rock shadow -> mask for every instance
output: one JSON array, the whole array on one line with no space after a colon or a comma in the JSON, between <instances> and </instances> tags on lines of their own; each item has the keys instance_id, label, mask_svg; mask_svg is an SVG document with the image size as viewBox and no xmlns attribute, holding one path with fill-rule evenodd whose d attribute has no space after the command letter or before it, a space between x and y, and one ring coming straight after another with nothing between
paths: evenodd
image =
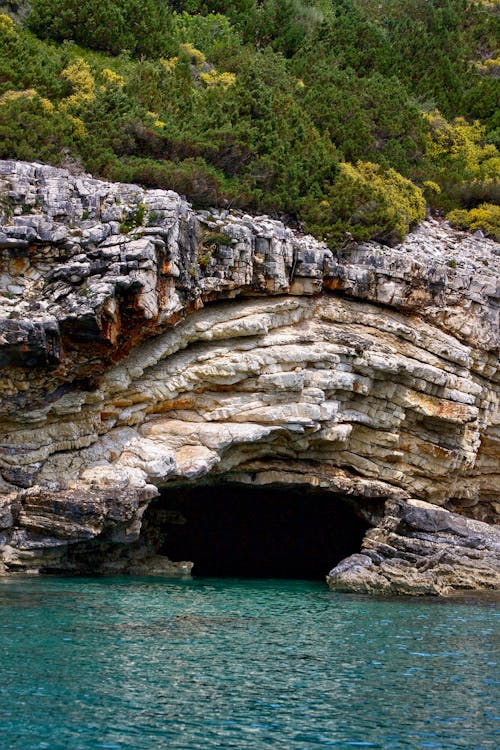
<instances>
[{"instance_id":1,"label":"rock shadow","mask_svg":"<svg viewBox=\"0 0 500 750\"><path fill-rule=\"evenodd\" d=\"M193 576L323 579L330 569L342 559L360 550L363 537L370 526L357 510L357 501L329 493L294 487L251 486L239 484L210 484L206 485L183 485L164 489L159 500L151 504L143 519L143 536L163 555L174 561L189 560L194 561Z\"/></svg>"}]
</instances>

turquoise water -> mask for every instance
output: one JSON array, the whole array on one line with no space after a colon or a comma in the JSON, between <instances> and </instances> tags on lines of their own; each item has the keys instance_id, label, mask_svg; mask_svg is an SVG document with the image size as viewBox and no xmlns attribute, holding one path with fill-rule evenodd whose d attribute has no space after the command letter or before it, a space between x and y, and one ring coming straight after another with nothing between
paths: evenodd
<instances>
[{"instance_id":1,"label":"turquoise water","mask_svg":"<svg viewBox=\"0 0 500 750\"><path fill-rule=\"evenodd\" d=\"M25 579L0 580L0 747L4 750L83 750L252 749L367 748L496 749L500 747L497 656L498 610L490 603L370 599L330 593L323 584L314 582L211 579L177 582L148 579Z\"/></svg>"}]
</instances>

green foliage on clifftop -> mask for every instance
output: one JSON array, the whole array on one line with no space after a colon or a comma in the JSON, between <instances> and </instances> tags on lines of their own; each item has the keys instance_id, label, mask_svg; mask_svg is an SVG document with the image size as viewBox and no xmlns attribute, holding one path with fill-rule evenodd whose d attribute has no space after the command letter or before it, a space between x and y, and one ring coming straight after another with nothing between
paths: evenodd
<instances>
[{"instance_id":1,"label":"green foliage on clifftop","mask_svg":"<svg viewBox=\"0 0 500 750\"><path fill-rule=\"evenodd\" d=\"M392 169L385 170L379 165L368 162L359 162L355 165L341 162L338 177L325 198L319 202L311 198L305 202L304 211L308 229L317 235L324 236L334 244L341 242L347 231L356 240L366 240L372 238L384 243L392 244L402 241L410 229L425 218L426 208L425 200L421 189Z\"/></svg>"},{"instance_id":2,"label":"green foliage on clifftop","mask_svg":"<svg viewBox=\"0 0 500 750\"><path fill-rule=\"evenodd\" d=\"M396 242L425 214L425 205L440 212L467 211L498 203L500 173L498 87L499 3L494 0L387 0L381 4L365 0L260 0L163 2L159 0L60 0L34 0L26 25L15 25L7 15L0 16L0 158L38 159L61 165L76 163L101 177L175 189L198 205L232 206L286 216L336 245L351 237ZM20 18L19 3L0 4ZM493 233L491 222L483 221L485 231Z\"/></svg>"}]
</instances>

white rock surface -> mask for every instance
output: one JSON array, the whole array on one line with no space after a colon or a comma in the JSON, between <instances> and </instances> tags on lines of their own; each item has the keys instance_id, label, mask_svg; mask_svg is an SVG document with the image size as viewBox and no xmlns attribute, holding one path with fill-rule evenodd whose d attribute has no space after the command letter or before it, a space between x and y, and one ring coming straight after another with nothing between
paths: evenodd
<instances>
[{"instance_id":1,"label":"white rock surface","mask_svg":"<svg viewBox=\"0 0 500 750\"><path fill-rule=\"evenodd\" d=\"M444 223L428 221L396 249L367 243L335 257L320 241L300 236L271 218L212 212L197 214L177 194L74 177L53 167L0 161L0 188L5 225L0 228L0 250L4 261L0 278L0 425L0 548L4 570L82 569L80 550L102 570L145 570L147 552L140 546L141 516L152 498L171 481L239 481L245 483L319 487L329 493L350 495L375 526L365 539L363 557L329 575L332 586L364 590L445 593L459 587L486 587L487 569L498 582L498 551L489 544L481 573L467 573L463 554L456 557L456 576L418 575L425 565L425 549L406 577L389 561L381 579L379 553L368 541L389 525L395 508L415 501L429 503L437 513L457 512L475 522L497 523L499 514L498 321L498 244L453 231ZM383 519L373 508L373 499L387 504ZM476 536L491 528L484 524L472 527ZM153 569L175 570L161 565L155 556Z\"/></svg>"}]
</instances>

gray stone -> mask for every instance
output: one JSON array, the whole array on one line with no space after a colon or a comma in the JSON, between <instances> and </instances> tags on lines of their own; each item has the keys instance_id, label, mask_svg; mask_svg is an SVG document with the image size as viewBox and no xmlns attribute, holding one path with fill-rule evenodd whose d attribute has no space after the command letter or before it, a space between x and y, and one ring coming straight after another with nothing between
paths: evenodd
<instances>
[{"instance_id":1,"label":"gray stone","mask_svg":"<svg viewBox=\"0 0 500 750\"><path fill-rule=\"evenodd\" d=\"M498 244L452 229L444 222L427 220L397 248L365 243L335 255L321 242L299 234L269 217L214 210L197 213L176 193L103 182L38 164L0 160L0 192L11 209L0 232L3 266L0 282L0 431L0 570L51 570L123 572L136 569L186 574L189 564L174 565L146 544L141 535L142 516L152 498L170 481L228 480L261 485L303 486L350 497L371 525L360 552L340 564L328 577L332 587L344 590L393 593L439 593L498 585L497 524L500 510L498 386ZM230 238L217 252L202 245L206 226ZM137 220L139 204L145 205L144 225L120 234L121 219ZM34 213L18 214L28 204Z\"/></svg>"}]
</instances>

